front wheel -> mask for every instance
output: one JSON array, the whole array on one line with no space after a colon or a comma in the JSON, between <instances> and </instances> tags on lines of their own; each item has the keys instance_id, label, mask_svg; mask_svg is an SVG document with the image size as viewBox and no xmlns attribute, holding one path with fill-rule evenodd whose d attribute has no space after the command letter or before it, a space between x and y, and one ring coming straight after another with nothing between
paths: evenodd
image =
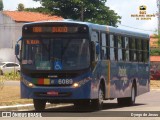
<instances>
[{"instance_id":1,"label":"front wheel","mask_svg":"<svg viewBox=\"0 0 160 120\"><path fill-rule=\"evenodd\" d=\"M37 99L33 99L33 101L34 107L36 111L43 111L44 110L46 105L46 101L45 100Z\"/></svg>"},{"instance_id":2,"label":"front wheel","mask_svg":"<svg viewBox=\"0 0 160 120\"><path fill-rule=\"evenodd\" d=\"M104 96L104 90L103 92L102 87L100 87L98 93L98 99L94 100L92 100L92 107L93 107L97 110L101 110L103 106Z\"/></svg>"}]
</instances>

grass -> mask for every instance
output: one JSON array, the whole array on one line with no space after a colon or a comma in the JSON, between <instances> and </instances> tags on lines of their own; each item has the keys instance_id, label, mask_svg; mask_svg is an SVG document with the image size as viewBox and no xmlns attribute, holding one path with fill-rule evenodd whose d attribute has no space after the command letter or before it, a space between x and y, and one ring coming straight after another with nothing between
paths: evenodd
<instances>
[{"instance_id":1,"label":"grass","mask_svg":"<svg viewBox=\"0 0 160 120\"><path fill-rule=\"evenodd\" d=\"M23 104L32 103L32 100L30 99L21 99L20 96L20 87L16 86L4 86L2 90L0 92L0 106L10 105Z\"/></svg>"},{"instance_id":2,"label":"grass","mask_svg":"<svg viewBox=\"0 0 160 120\"><path fill-rule=\"evenodd\" d=\"M14 80L19 81L20 79L20 74L18 73L12 72L10 73L5 73L5 74L0 76L0 80L9 80L7 81L11 80Z\"/></svg>"}]
</instances>

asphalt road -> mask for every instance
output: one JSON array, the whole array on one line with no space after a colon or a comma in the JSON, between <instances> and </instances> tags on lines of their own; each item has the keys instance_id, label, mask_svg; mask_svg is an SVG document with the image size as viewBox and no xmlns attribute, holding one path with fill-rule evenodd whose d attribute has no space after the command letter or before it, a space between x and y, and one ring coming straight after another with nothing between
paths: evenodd
<instances>
[{"instance_id":1,"label":"asphalt road","mask_svg":"<svg viewBox=\"0 0 160 120\"><path fill-rule=\"evenodd\" d=\"M20 82L18 81L5 81L4 84L4 86L20 86Z\"/></svg>"}]
</instances>

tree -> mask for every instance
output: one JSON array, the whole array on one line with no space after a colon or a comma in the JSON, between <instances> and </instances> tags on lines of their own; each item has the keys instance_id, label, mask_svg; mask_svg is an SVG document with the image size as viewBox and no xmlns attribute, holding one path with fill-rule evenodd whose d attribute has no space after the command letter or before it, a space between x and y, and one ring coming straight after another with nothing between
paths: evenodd
<instances>
[{"instance_id":1,"label":"tree","mask_svg":"<svg viewBox=\"0 0 160 120\"><path fill-rule=\"evenodd\" d=\"M106 6L105 5L105 4L107 0L40 0L42 7L36 8L35 9L33 8L29 9L31 8L25 9L28 11L34 11L46 13L53 15L56 15L61 16L66 19L70 19L77 20L86 21L95 23L104 24L115 26L116 26L117 23L120 22L121 17L117 15L118 14L113 11L114 10L110 10L110 8ZM38 0L33 0L36 1Z\"/></svg>"},{"instance_id":2,"label":"tree","mask_svg":"<svg viewBox=\"0 0 160 120\"><path fill-rule=\"evenodd\" d=\"M0 0L0 11L4 10L3 9L3 2L4 1Z\"/></svg>"},{"instance_id":3,"label":"tree","mask_svg":"<svg viewBox=\"0 0 160 120\"><path fill-rule=\"evenodd\" d=\"M17 7L18 11L24 11L25 7L24 8L24 4L20 3L18 5L18 9Z\"/></svg>"}]
</instances>

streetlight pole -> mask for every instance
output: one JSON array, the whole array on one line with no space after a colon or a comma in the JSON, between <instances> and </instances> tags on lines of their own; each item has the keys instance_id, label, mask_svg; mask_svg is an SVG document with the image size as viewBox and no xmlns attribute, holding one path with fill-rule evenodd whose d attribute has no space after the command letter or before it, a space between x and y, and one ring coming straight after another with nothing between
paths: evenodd
<instances>
[{"instance_id":1,"label":"streetlight pole","mask_svg":"<svg viewBox=\"0 0 160 120\"><path fill-rule=\"evenodd\" d=\"M158 34L160 34L160 0L157 0L158 13Z\"/></svg>"}]
</instances>

